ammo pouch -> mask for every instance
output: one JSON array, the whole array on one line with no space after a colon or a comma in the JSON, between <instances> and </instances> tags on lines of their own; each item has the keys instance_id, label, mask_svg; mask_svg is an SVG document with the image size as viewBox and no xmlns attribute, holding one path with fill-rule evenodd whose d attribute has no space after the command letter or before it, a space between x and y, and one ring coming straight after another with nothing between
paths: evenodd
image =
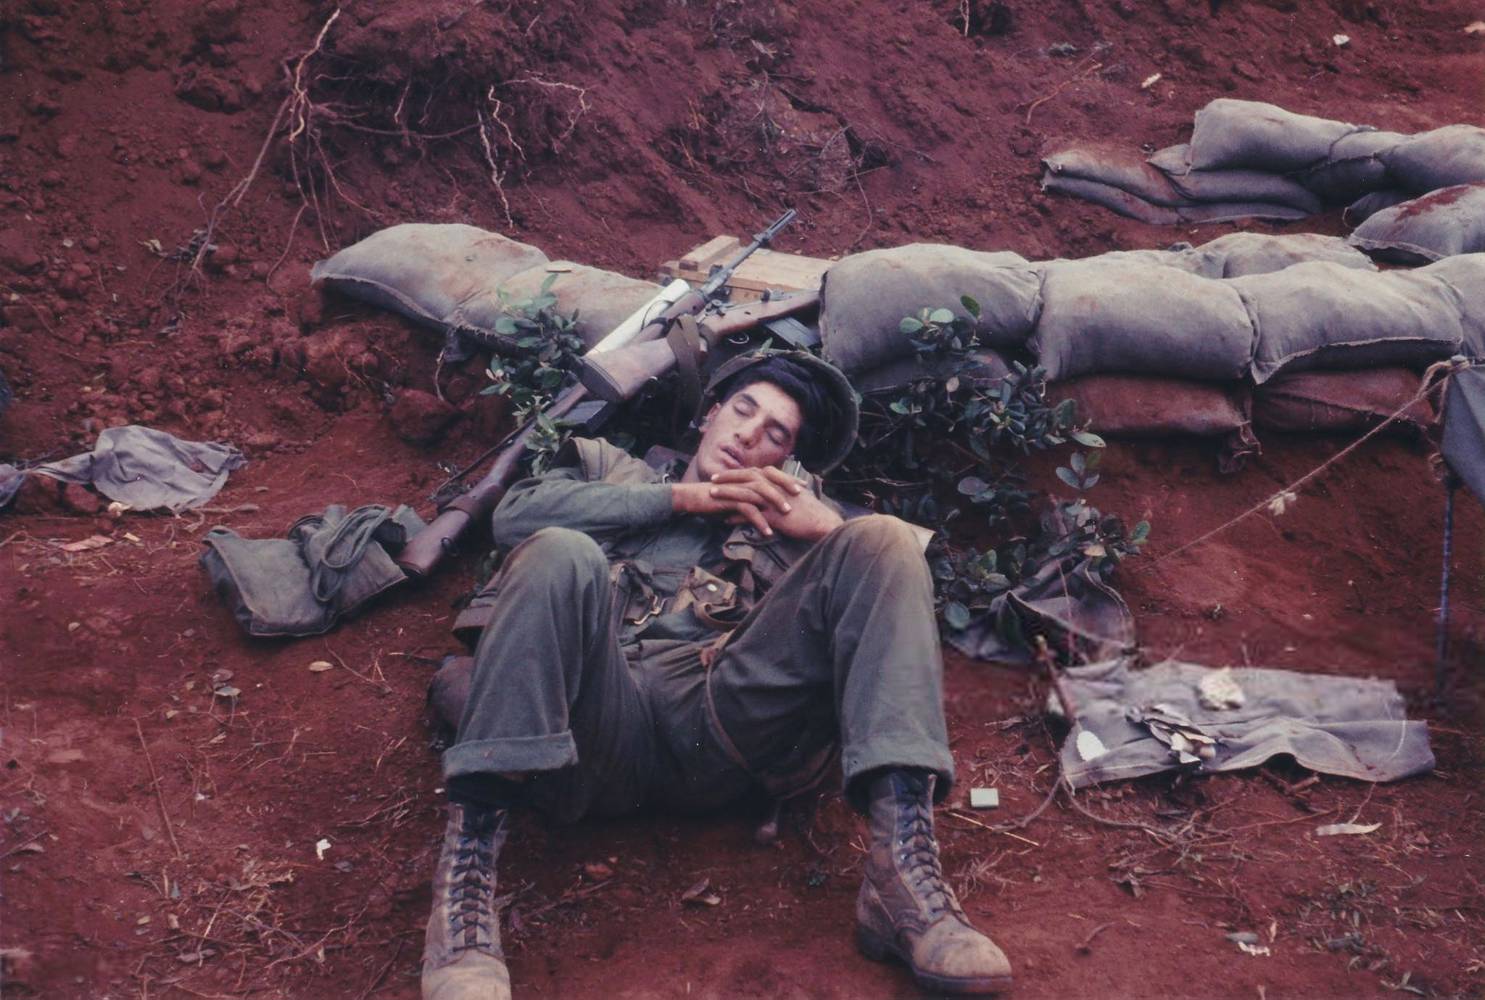
<instances>
[{"instance_id":1,"label":"ammo pouch","mask_svg":"<svg viewBox=\"0 0 1485 1000\"><path fill-rule=\"evenodd\" d=\"M654 619L690 611L706 627L717 632L729 632L741 622L753 603L751 591L698 567L690 567L679 585L656 586L668 577L671 582L680 576L681 570L669 568L652 568L641 560L620 560L611 565L611 581L615 589L615 634L638 634ZM661 594L671 586L675 586L675 595L667 598Z\"/></svg>"},{"instance_id":2,"label":"ammo pouch","mask_svg":"<svg viewBox=\"0 0 1485 1000\"><path fill-rule=\"evenodd\" d=\"M290 527L287 539L245 539L227 528L215 527L202 539L208 550L199 559L219 596L249 635L260 637L300 636L324 633L375 596L407 578L391 557L425 524L409 507L399 506L394 512L381 505L364 506L348 513L343 505L331 505L321 514L302 518Z\"/></svg>"}]
</instances>

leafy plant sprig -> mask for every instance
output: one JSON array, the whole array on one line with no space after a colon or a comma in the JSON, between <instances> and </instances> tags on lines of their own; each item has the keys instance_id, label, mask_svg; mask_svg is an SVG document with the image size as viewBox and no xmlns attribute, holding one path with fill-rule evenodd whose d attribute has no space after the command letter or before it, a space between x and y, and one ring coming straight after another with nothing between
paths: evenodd
<instances>
[{"instance_id":1,"label":"leafy plant sprig","mask_svg":"<svg viewBox=\"0 0 1485 1000\"><path fill-rule=\"evenodd\" d=\"M584 347L583 341L576 333L577 314L565 315L556 310L557 299L550 289L559 275L555 273L547 275L536 295L528 299L513 300L503 291L498 294L504 312L495 322L495 333L509 344L510 353L495 352L488 365L487 376L493 382L480 393L505 395L511 398L517 420L524 422L550 403L570 374L577 369Z\"/></svg>"},{"instance_id":2,"label":"leafy plant sprig","mask_svg":"<svg viewBox=\"0 0 1485 1000\"><path fill-rule=\"evenodd\" d=\"M976 357L981 307L970 295L960 298L961 313L947 308L926 308L900 322L899 331L909 339L926 373L893 394L871 394L863 400L862 434L846 468L848 477L879 510L941 527L932 562L941 618L947 632L961 632L988 618L1002 596L1049 561L1070 556L1107 580L1120 560L1136 553L1149 535L1149 524L1142 522L1129 532L1118 518L1104 515L1080 496L1070 502L1044 497L1030 489L1016 460L1032 452L1081 445L1055 473L1061 482L1081 494L1099 482L1098 468L1105 442L1080 421L1075 400L1049 403L1045 370L1013 361L1010 373L995 378ZM976 512L997 544L985 550L953 544L947 526L965 509ZM963 507L945 509L939 498L957 494ZM1044 510L1040 518L1032 518L1034 505Z\"/></svg>"}]
</instances>

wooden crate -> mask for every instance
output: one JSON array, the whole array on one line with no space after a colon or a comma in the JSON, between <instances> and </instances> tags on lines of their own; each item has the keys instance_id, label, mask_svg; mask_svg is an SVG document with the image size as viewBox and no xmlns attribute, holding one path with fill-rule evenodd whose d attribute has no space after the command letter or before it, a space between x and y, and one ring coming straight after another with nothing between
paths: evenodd
<instances>
[{"instance_id":1,"label":"wooden crate","mask_svg":"<svg viewBox=\"0 0 1485 1000\"><path fill-rule=\"evenodd\" d=\"M765 291L818 291L825 271L834 264L833 260L760 249L748 258L728 283L732 302L758 301ZM723 265L741 249L741 239L731 236L718 236L695 248L677 260L666 262L660 270L666 278L681 278L696 284L706 281L713 265Z\"/></svg>"}]
</instances>

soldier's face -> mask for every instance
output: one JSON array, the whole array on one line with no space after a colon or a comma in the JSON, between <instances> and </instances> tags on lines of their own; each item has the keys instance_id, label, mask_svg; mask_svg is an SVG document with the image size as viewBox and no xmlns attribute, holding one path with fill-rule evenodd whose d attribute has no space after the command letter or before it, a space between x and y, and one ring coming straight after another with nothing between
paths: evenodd
<instances>
[{"instance_id":1,"label":"soldier's face","mask_svg":"<svg viewBox=\"0 0 1485 1000\"><path fill-rule=\"evenodd\" d=\"M737 391L709 411L702 425L702 437L686 478L702 481L721 471L739 468L777 466L792 454L802 425L802 414L797 403L786 393L770 382L754 382Z\"/></svg>"}]
</instances>

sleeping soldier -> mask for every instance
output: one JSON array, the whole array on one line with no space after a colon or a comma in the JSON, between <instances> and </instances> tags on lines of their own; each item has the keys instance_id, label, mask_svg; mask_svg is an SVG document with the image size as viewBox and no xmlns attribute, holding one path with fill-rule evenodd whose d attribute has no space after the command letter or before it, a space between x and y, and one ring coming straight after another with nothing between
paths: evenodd
<instances>
[{"instance_id":1,"label":"sleeping soldier","mask_svg":"<svg viewBox=\"0 0 1485 1000\"><path fill-rule=\"evenodd\" d=\"M845 520L814 477L802 482L779 467L792 457L817 474L840 463L855 438L858 406L840 372L806 353L773 353L737 358L718 369L703 399L699 446L678 475L653 468L601 440L573 440L552 472L516 484L493 515L493 537L513 550L460 620L482 624L468 700L442 764L450 802L423 956L422 993L427 1000L491 1000L510 996L510 981L499 938L496 864L514 808L530 804L561 820L622 814L646 807L692 810L720 807L759 787L781 799L808 789L840 763L845 797L867 820L871 844L856 905L857 944L869 957L905 961L920 985L937 992L986 993L1009 987L1012 971L1000 948L971 926L941 871L931 807L948 792L953 775L942 702L942 667L930 575L912 528L893 517L874 515Z\"/></svg>"}]
</instances>

